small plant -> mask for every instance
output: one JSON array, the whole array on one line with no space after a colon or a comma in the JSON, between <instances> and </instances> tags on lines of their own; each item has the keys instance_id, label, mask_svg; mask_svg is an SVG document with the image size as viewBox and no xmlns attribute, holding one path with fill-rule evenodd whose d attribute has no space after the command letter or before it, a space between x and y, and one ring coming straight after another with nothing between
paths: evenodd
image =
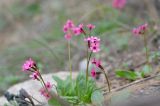
<instances>
[{"instance_id":1,"label":"small plant","mask_svg":"<svg viewBox=\"0 0 160 106\"><path fill-rule=\"evenodd\" d=\"M134 81L140 78L144 78L149 76L151 71L151 67L147 66L149 65L144 65L141 71L137 71L123 70L116 70L116 75L121 78L124 78L131 81Z\"/></svg>"},{"instance_id":2,"label":"small plant","mask_svg":"<svg viewBox=\"0 0 160 106\"><path fill-rule=\"evenodd\" d=\"M123 78L134 81L135 80L139 78L144 78L148 76L149 76L150 73L152 69L151 67L150 60L154 58L154 59L157 58L158 54L159 53L155 53L151 56L150 57L149 53L150 55L149 50L147 46L147 40L146 33L148 28L148 24L146 23L137 27L132 30L133 35L138 36L142 36L144 44L145 49L146 63L142 69L142 71L138 71L137 73L137 71L133 71L127 70L128 71L124 70L117 70L116 73L117 76Z\"/></svg>"},{"instance_id":3,"label":"small plant","mask_svg":"<svg viewBox=\"0 0 160 106\"><path fill-rule=\"evenodd\" d=\"M95 27L94 25L90 24L89 24L85 26L81 24L77 26L74 24L72 20L68 20L65 24L63 28L63 32L65 33L64 37L68 43L68 53L69 65L70 75L64 80L61 79L53 75L53 79L57 82L57 85L55 85L50 82L45 82L40 72L40 69L37 64L34 60L30 58L26 60L22 67L23 72L29 72L30 76L29 77L41 83L42 87L39 91L43 97L44 96L47 99L49 104L52 106L52 105L61 106L80 105L84 105L93 103L99 106L101 106L103 101L103 95L101 89L97 87L97 86L94 79L96 78L97 71L95 70L99 69L104 75L106 79L109 92L111 92L111 87L108 76L107 75L104 67L102 66L101 61L94 58L92 60L92 56L100 51L100 38L95 36L90 36L92 35L92 31ZM70 45L71 43L72 37L76 36L80 36L78 35L83 35L84 37L84 43L86 43L86 51L87 61L85 73L79 73L76 79L72 79L72 68L71 53L71 49ZM92 68L90 71L89 67L90 61L92 64Z\"/></svg>"}]
</instances>

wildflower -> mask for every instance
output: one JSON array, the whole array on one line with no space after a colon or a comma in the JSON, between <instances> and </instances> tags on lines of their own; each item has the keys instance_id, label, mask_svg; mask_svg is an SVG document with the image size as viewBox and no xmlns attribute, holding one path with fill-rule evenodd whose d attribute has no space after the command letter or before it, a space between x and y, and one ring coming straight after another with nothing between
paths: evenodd
<instances>
[{"instance_id":1,"label":"wildflower","mask_svg":"<svg viewBox=\"0 0 160 106\"><path fill-rule=\"evenodd\" d=\"M48 83L45 83L46 88L49 90L53 87L52 86L50 82L46 82Z\"/></svg>"},{"instance_id":2,"label":"wildflower","mask_svg":"<svg viewBox=\"0 0 160 106\"><path fill-rule=\"evenodd\" d=\"M95 53L100 51L100 47L99 43L91 43L90 50Z\"/></svg>"},{"instance_id":3,"label":"wildflower","mask_svg":"<svg viewBox=\"0 0 160 106\"><path fill-rule=\"evenodd\" d=\"M95 28L95 25L91 24L88 24L87 27L90 31L91 30Z\"/></svg>"},{"instance_id":4,"label":"wildflower","mask_svg":"<svg viewBox=\"0 0 160 106\"><path fill-rule=\"evenodd\" d=\"M96 76L96 72L94 66L91 70L91 75L94 79Z\"/></svg>"},{"instance_id":5,"label":"wildflower","mask_svg":"<svg viewBox=\"0 0 160 106\"><path fill-rule=\"evenodd\" d=\"M83 40L88 42L88 46L91 51L95 53L100 51L100 38L92 36L87 38L86 38Z\"/></svg>"},{"instance_id":6,"label":"wildflower","mask_svg":"<svg viewBox=\"0 0 160 106\"><path fill-rule=\"evenodd\" d=\"M68 27L69 28L73 28L74 26L74 24L72 20L67 20L66 24Z\"/></svg>"},{"instance_id":7,"label":"wildflower","mask_svg":"<svg viewBox=\"0 0 160 106\"><path fill-rule=\"evenodd\" d=\"M67 20L67 21L64 26L63 28L63 32L66 33L67 32L75 26L72 20Z\"/></svg>"},{"instance_id":8,"label":"wildflower","mask_svg":"<svg viewBox=\"0 0 160 106\"><path fill-rule=\"evenodd\" d=\"M72 37L72 35L70 34L65 34L65 36L64 36L66 40L70 40Z\"/></svg>"},{"instance_id":9,"label":"wildflower","mask_svg":"<svg viewBox=\"0 0 160 106\"><path fill-rule=\"evenodd\" d=\"M67 40L71 40L71 39L73 35L77 36L81 34L81 33L85 33L83 29L83 24L81 24L77 26L75 26L72 20L67 20L67 22L65 23L63 27L63 31L65 34L65 39Z\"/></svg>"},{"instance_id":10,"label":"wildflower","mask_svg":"<svg viewBox=\"0 0 160 106\"><path fill-rule=\"evenodd\" d=\"M113 7L117 9L121 9L124 8L125 4L126 6L126 0L113 0L112 5Z\"/></svg>"},{"instance_id":11,"label":"wildflower","mask_svg":"<svg viewBox=\"0 0 160 106\"><path fill-rule=\"evenodd\" d=\"M44 96L48 101L51 97L50 94L47 92L45 88L42 88L39 90L42 96Z\"/></svg>"},{"instance_id":12,"label":"wildflower","mask_svg":"<svg viewBox=\"0 0 160 106\"><path fill-rule=\"evenodd\" d=\"M24 71L27 71L36 66L35 62L30 58L27 60L26 60L22 67L23 72Z\"/></svg>"},{"instance_id":13,"label":"wildflower","mask_svg":"<svg viewBox=\"0 0 160 106\"><path fill-rule=\"evenodd\" d=\"M81 34L81 29L79 27L75 27L74 29L73 27L73 33L77 36Z\"/></svg>"},{"instance_id":14,"label":"wildflower","mask_svg":"<svg viewBox=\"0 0 160 106\"><path fill-rule=\"evenodd\" d=\"M33 72L30 76L30 78L32 78L34 80L39 80L39 75L38 71Z\"/></svg>"},{"instance_id":15,"label":"wildflower","mask_svg":"<svg viewBox=\"0 0 160 106\"><path fill-rule=\"evenodd\" d=\"M77 26L79 27L74 27L73 30L74 35L78 36L79 35L83 33L85 33L83 29L83 26L85 25L81 24L79 25Z\"/></svg>"},{"instance_id":16,"label":"wildflower","mask_svg":"<svg viewBox=\"0 0 160 106\"><path fill-rule=\"evenodd\" d=\"M75 26L72 20L67 20L67 21L63 27L63 31L65 34L65 38L66 40L70 40L72 38L73 30Z\"/></svg>"},{"instance_id":17,"label":"wildflower","mask_svg":"<svg viewBox=\"0 0 160 106\"><path fill-rule=\"evenodd\" d=\"M81 29L83 29L84 25L83 24L79 24L78 28L79 27Z\"/></svg>"},{"instance_id":18,"label":"wildflower","mask_svg":"<svg viewBox=\"0 0 160 106\"><path fill-rule=\"evenodd\" d=\"M148 24L146 23L144 24L139 26L135 28L133 28L132 33L137 36L140 35L144 34L146 31L148 27Z\"/></svg>"},{"instance_id":19,"label":"wildflower","mask_svg":"<svg viewBox=\"0 0 160 106\"><path fill-rule=\"evenodd\" d=\"M97 65L95 66L99 68L102 67L101 62L100 60L96 60L95 58L93 59L92 60L92 64Z\"/></svg>"}]
</instances>

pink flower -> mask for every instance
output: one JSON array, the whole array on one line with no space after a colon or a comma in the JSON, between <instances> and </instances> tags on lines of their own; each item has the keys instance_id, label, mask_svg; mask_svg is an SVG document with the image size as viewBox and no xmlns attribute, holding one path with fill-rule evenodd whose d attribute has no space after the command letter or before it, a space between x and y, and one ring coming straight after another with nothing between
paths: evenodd
<instances>
[{"instance_id":1,"label":"pink flower","mask_svg":"<svg viewBox=\"0 0 160 106\"><path fill-rule=\"evenodd\" d=\"M64 24L63 29L64 34L65 32L65 39L67 40L71 40L72 36L75 35L77 36L81 34L82 33L84 33L83 26L83 24L81 24L77 26L75 26L72 20L66 20L68 21Z\"/></svg>"},{"instance_id":2,"label":"pink flower","mask_svg":"<svg viewBox=\"0 0 160 106\"><path fill-rule=\"evenodd\" d=\"M48 100L51 98L51 97L49 93L46 92L42 95Z\"/></svg>"},{"instance_id":3,"label":"pink flower","mask_svg":"<svg viewBox=\"0 0 160 106\"><path fill-rule=\"evenodd\" d=\"M47 92L45 88L42 88L39 90L42 96L43 95L48 101L51 97L50 94Z\"/></svg>"},{"instance_id":4,"label":"pink flower","mask_svg":"<svg viewBox=\"0 0 160 106\"><path fill-rule=\"evenodd\" d=\"M126 6L126 0L113 0L112 5L113 7L117 9L121 9L124 8L125 4Z\"/></svg>"},{"instance_id":5,"label":"pink flower","mask_svg":"<svg viewBox=\"0 0 160 106\"><path fill-rule=\"evenodd\" d=\"M64 25L63 30L63 31L65 34L68 30L69 29L67 25Z\"/></svg>"},{"instance_id":6,"label":"pink flower","mask_svg":"<svg viewBox=\"0 0 160 106\"><path fill-rule=\"evenodd\" d=\"M72 20L66 20L68 21L64 24L63 29L64 34L65 32L65 36L64 36L66 40L70 40L71 39L73 34L73 30L75 26Z\"/></svg>"},{"instance_id":7,"label":"pink flower","mask_svg":"<svg viewBox=\"0 0 160 106\"><path fill-rule=\"evenodd\" d=\"M90 37L86 38L85 37L84 41L88 41L92 43L96 43L100 42L100 38L93 36Z\"/></svg>"},{"instance_id":8,"label":"pink flower","mask_svg":"<svg viewBox=\"0 0 160 106\"><path fill-rule=\"evenodd\" d=\"M64 36L66 40L70 40L72 37L72 35L70 34L65 34L65 36Z\"/></svg>"},{"instance_id":9,"label":"pink flower","mask_svg":"<svg viewBox=\"0 0 160 106\"><path fill-rule=\"evenodd\" d=\"M74 24L72 20L67 20L66 24L68 27L69 28L73 28L74 26Z\"/></svg>"},{"instance_id":10,"label":"pink flower","mask_svg":"<svg viewBox=\"0 0 160 106\"><path fill-rule=\"evenodd\" d=\"M91 75L94 79L96 77L96 73L95 68L92 68L91 71Z\"/></svg>"},{"instance_id":11,"label":"pink flower","mask_svg":"<svg viewBox=\"0 0 160 106\"><path fill-rule=\"evenodd\" d=\"M26 60L22 67L23 72L24 71L27 71L34 67L36 65L34 61L30 58L27 60Z\"/></svg>"},{"instance_id":12,"label":"pink flower","mask_svg":"<svg viewBox=\"0 0 160 106\"><path fill-rule=\"evenodd\" d=\"M76 36L80 35L81 33L81 29L79 27L75 27L74 29L73 27L73 31Z\"/></svg>"},{"instance_id":13,"label":"pink flower","mask_svg":"<svg viewBox=\"0 0 160 106\"><path fill-rule=\"evenodd\" d=\"M95 66L99 68L103 65L101 65L101 61L100 60L96 60L95 57L92 61L92 64L97 65Z\"/></svg>"},{"instance_id":14,"label":"pink flower","mask_svg":"<svg viewBox=\"0 0 160 106\"><path fill-rule=\"evenodd\" d=\"M135 28L133 28L132 33L137 36L141 35L145 33L148 27L148 24L146 23L144 24L139 26Z\"/></svg>"},{"instance_id":15,"label":"pink flower","mask_svg":"<svg viewBox=\"0 0 160 106\"><path fill-rule=\"evenodd\" d=\"M92 43L91 42L90 49L93 53L99 52L100 51L100 47L99 43Z\"/></svg>"},{"instance_id":16,"label":"pink flower","mask_svg":"<svg viewBox=\"0 0 160 106\"><path fill-rule=\"evenodd\" d=\"M48 81L45 85L48 90L50 90L52 87L51 83L49 82Z\"/></svg>"},{"instance_id":17,"label":"pink flower","mask_svg":"<svg viewBox=\"0 0 160 106\"><path fill-rule=\"evenodd\" d=\"M95 25L91 24L88 24L87 27L90 31L91 30L95 28Z\"/></svg>"},{"instance_id":18,"label":"pink flower","mask_svg":"<svg viewBox=\"0 0 160 106\"><path fill-rule=\"evenodd\" d=\"M92 36L87 38L86 38L83 40L88 42L88 46L91 51L95 53L100 51L100 38Z\"/></svg>"},{"instance_id":19,"label":"pink flower","mask_svg":"<svg viewBox=\"0 0 160 106\"><path fill-rule=\"evenodd\" d=\"M81 29L83 29L84 25L83 24L79 24L78 27Z\"/></svg>"},{"instance_id":20,"label":"pink flower","mask_svg":"<svg viewBox=\"0 0 160 106\"><path fill-rule=\"evenodd\" d=\"M39 75L38 71L33 72L30 76L30 78L32 78L34 80L39 80Z\"/></svg>"},{"instance_id":21,"label":"pink flower","mask_svg":"<svg viewBox=\"0 0 160 106\"><path fill-rule=\"evenodd\" d=\"M74 27L73 29L73 33L77 36L83 33L83 26L85 25L81 24L79 25L77 26L79 27Z\"/></svg>"}]
</instances>

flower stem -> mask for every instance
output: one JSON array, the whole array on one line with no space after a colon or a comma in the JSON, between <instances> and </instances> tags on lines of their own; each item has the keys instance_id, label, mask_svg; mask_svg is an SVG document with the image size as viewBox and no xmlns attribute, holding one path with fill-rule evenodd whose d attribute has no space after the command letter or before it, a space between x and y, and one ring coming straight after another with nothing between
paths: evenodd
<instances>
[{"instance_id":1,"label":"flower stem","mask_svg":"<svg viewBox=\"0 0 160 106\"><path fill-rule=\"evenodd\" d=\"M46 90L48 92L49 94L49 92L46 86L42 76L41 77L41 73L38 71L39 76L41 80L42 81L40 81L42 85Z\"/></svg>"},{"instance_id":2,"label":"flower stem","mask_svg":"<svg viewBox=\"0 0 160 106\"><path fill-rule=\"evenodd\" d=\"M149 63L149 53L147 45L147 39L145 34L143 34L143 37L145 49L145 53L146 57L147 65L151 65Z\"/></svg>"},{"instance_id":3,"label":"flower stem","mask_svg":"<svg viewBox=\"0 0 160 106\"><path fill-rule=\"evenodd\" d=\"M86 75L86 84L87 86L88 79L89 67L90 60L93 52L92 51L88 57L88 53L89 54L87 49L87 62Z\"/></svg>"},{"instance_id":4,"label":"flower stem","mask_svg":"<svg viewBox=\"0 0 160 106\"><path fill-rule=\"evenodd\" d=\"M72 81L72 69L71 56L70 43L70 41L68 41L68 53L69 61L70 73L70 78Z\"/></svg>"},{"instance_id":5,"label":"flower stem","mask_svg":"<svg viewBox=\"0 0 160 106\"><path fill-rule=\"evenodd\" d=\"M104 73L107 83L109 92L111 92L111 87L109 79L107 75L108 74L106 74L104 69L102 69L103 74Z\"/></svg>"}]
</instances>

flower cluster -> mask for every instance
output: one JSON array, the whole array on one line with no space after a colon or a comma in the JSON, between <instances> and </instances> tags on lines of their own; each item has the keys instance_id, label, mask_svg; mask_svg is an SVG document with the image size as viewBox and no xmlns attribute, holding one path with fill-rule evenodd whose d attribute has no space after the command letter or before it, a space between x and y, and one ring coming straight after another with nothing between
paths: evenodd
<instances>
[{"instance_id":1,"label":"flower cluster","mask_svg":"<svg viewBox=\"0 0 160 106\"><path fill-rule=\"evenodd\" d=\"M30 58L27 60L26 60L22 67L22 69L25 73L27 71L28 73L28 71L32 73L30 76L31 78L35 80L39 80L39 72L36 64L35 61L34 61Z\"/></svg>"},{"instance_id":2,"label":"flower cluster","mask_svg":"<svg viewBox=\"0 0 160 106\"><path fill-rule=\"evenodd\" d=\"M34 61L30 58L27 60L26 60L22 67L23 72L24 71L28 71L34 68L35 66L36 68L36 65Z\"/></svg>"},{"instance_id":3,"label":"flower cluster","mask_svg":"<svg viewBox=\"0 0 160 106\"><path fill-rule=\"evenodd\" d=\"M113 7L117 9L121 9L124 8L125 4L126 6L126 0L113 0L112 5Z\"/></svg>"},{"instance_id":4,"label":"flower cluster","mask_svg":"<svg viewBox=\"0 0 160 106\"><path fill-rule=\"evenodd\" d=\"M100 38L93 36L87 38L85 38L84 41L88 42L88 46L91 51L95 53L100 51Z\"/></svg>"},{"instance_id":5,"label":"flower cluster","mask_svg":"<svg viewBox=\"0 0 160 106\"><path fill-rule=\"evenodd\" d=\"M44 83L43 78L42 78L38 68L35 61L30 58L29 59L25 61L22 67L22 70L25 72L31 72L30 78L32 78L34 80L41 81L43 84L45 88L41 88L40 91L41 94L45 97L46 97L47 100L50 99L50 95L48 91L50 91L52 87L50 83L51 82Z\"/></svg>"},{"instance_id":6,"label":"flower cluster","mask_svg":"<svg viewBox=\"0 0 160 106\"><path fill-rule=\"evenodd\" d=\"M77 36L81 34L82 32L83 34L83 24L81 24L77 26L76 27L72 20L67 20L67 21L63 27L63 31L65 34L65 36L64 36L66 40L70 40L71 39L73 35Z\"/></svg>"},{"instance_id":7,"label":"flower cluster","mask_svg":"<svg viewBox=\"0 0 160 106\"><path fill-rule=\"evenodd\" d=\"M94 58L93 58L91 62L92 62L92 64L96 66L96 67L101 69L104 70L104 69L101 64L101 61ZM94 79L96 76L96 72L94 66L91 70L91 75Z\"/></svg>"},{"instance_id":8,"label":"flower cluster","mask_svg":"<svg viewBox=\"0 0 160 106\"><path fill-rule=\"evenodd\" d=\"M43 95L48 101L51 97L52 96L48 93L51 91L52 87L52 86L50 82L46 82L48 83L45 83L45 88L42 88L39 90L42 96Z\"/></svg>"},{"instance_id":9,"label":"flower cluster","mask_svg":"<svg viewBox=\"0 0 160 106\"><path fill-rule=\"evenodd\" d=\"M84 25L82 23L77 26L76 26L72 20L66 20L68 21L64 24L63 29L64 34L65 32L65 36L64 36L66 40L70 40L71 39L73 35L77 36L81 34L87 35L86 34L86 32L84 30ZM88 31L90 31L94 29L95 27L95 25L91 24L89 24L85 26L90 30Z\"/></svg>"},{"instance_id":10,"label":"flower cluster","mask_svg":"<svg viewBox=\"0 0 160 106\"><path fill-rule=\"evenodd\" d=\"M95 27L96 26L92 24L88 24L87 27L90 31L94 29Z\"/></svg>"},{"instance_id":11,"label":"flower cluster","mask_svg":"<svg viewBox=\"0 0 160 106\"><path fill-rule=\"evenodd\" d=\"M148 27L148 24L146 23L144 24L139 26L135 28L133 28L132 33L137 36L141 35L145 33Z\"/></svg>"}]
</instances>

